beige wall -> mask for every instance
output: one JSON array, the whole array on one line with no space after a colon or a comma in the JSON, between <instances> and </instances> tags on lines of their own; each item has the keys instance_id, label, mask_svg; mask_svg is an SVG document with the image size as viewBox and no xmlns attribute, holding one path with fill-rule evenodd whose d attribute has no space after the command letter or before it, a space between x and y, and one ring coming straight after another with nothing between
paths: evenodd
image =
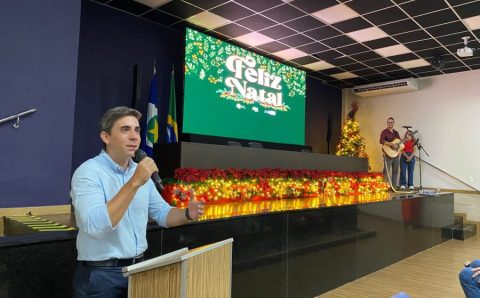
<instances>
[{"instance_id":1,"label":"beige wall","mask_svg":"<svg viewBox=\"0 0 480 298\"><path fill-rule=\"evenodd\" d=\"M466 214L469 221L480 222L480 195L464 194L455 194L455 203L454 207L456 213L462 213ZM477 232L478 234L480 232L478 229Z\"/></svg>"},{"instance_id":2,"label":"beige wall","mask_svg":"<svg viewBox=\"0 0 480 298\"><path fill-rule=\"evenodd\" d=\"M419 79L420 90L414 92L363 98L355 96L350 88L343 90L343 111L344 117L351 108L350 104L356 99L359 104L359 108L356 118L360 125L361 133L366 142L366 149L370 159L370 165L373 171L381 171L383 166L381 150L379 143L379 134L386 126L386 119L392 115L396 121L395 127L402 137L405 131L402 125L410 125L419 130L418 136L425 149L430 156L428 158L422 151L422 158L434 165L480 190L480 161L478 157L480 150L480 70L472 71ZM473 190L457 182L427 165L422 164L422 185L426 187L467 190ZM468 215L469 220L480 219L480 196L476 195L470 196L456 195L456 212L473 213ZM419 171L417 162L415 185L419 185Z\"/></svg>"}]
</instances>

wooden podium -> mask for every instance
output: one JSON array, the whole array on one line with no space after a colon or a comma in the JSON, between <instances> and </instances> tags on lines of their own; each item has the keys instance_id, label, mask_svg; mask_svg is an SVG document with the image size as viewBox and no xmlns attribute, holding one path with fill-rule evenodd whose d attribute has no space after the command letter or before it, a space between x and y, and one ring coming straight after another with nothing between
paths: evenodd
<instances>
[{"instance_id":1,"label":"wooden podium","mask_svg":"<svg viewBox=\"0 0 480 298\"><path fill-rule=\"evenodd\" d=\"M123 268L124 276L128 276L129 283L128 294L128 298L155 298L159 297L172 298L211 298L216 297L220 298L231 297L232 259L232 255L233 239L231 238L190 250L184 248L146 261Z\"/></svg>"}]
</instances>

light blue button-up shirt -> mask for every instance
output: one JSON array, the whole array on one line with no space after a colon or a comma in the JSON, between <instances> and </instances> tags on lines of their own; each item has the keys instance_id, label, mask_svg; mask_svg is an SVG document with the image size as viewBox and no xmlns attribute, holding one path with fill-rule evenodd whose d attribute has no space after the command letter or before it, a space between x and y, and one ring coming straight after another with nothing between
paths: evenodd
<instances>
[{"instance_id":1,"label":"light blue button-up shirt","mask_svg":"<svg viewBox=\"0 0 480 298\"><path fill-rule=\"evenodd\" d=\"M74 207L77 225L79 229L77 240L78 260L93 261L104 260L112 258L132 258L144 252L147 248L146 232L148 217L152 218L160 225L166 227L166 217L172 207L164 201L151 180L139 188L123 217L116 227L113 227L108 214L106 203L114 197L125 183L127 183L134 174L137 164L130 160L128 167L124 169L113 161L103 149L99 155L83 163L75 172L72 178L71 194Z\"/></svg>"}]
</instances>

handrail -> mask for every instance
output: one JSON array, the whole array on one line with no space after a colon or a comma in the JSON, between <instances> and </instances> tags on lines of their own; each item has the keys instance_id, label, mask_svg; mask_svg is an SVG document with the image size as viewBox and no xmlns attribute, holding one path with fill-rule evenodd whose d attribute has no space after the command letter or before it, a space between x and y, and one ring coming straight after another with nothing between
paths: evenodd
<instances>
[{"instance_id":1,"label":"handrail","mask_svg":"<svg viewBox=\"0 0 480 298\"><path fill-rule=\"evenodd\" d=\"M14 128L19 128L20 124L20 117L36 112L38 110L35 108L33 108L28 110L14 114L10 116L0 119L0 124L2 124L11 120L17 119L16 120L16 121L13 125Z\"/></svg>"},{"instance_id":2,"label":"handrail","mask_svg":"<svg viewBox=\"0 0 480 298\"><path fill-rule=\"evenodd\" d=\"M437 170L459 182L475 191L480 194L480 190L472 186L456 177L443 170L428 162L423 159L422 159L417 156L414 157L419 160L421 162L423 162L427 164Z\"/></svg>"}]
</instances>

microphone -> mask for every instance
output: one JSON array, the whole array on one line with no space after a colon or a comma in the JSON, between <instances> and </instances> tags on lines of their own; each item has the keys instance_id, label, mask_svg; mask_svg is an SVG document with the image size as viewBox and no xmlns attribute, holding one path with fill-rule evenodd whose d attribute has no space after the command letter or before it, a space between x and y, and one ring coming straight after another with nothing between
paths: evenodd
<instances>
[{"instance_id":1,"label":"microphone","mask_svg":"<svg viewBox=\"0 0 480 298\"><path fill-rule=\"evenodd\" d=\"M412 128L412 126L401 126L404 128L408 129Z\"/></svg>"},{"instance_id":2,"label":"microphone","mask_svg":"<svg viewBox=\"0 0 480 298\"><path fill-rule=\"evenodd\" d=\"M164 188L162 184L162 181L158 173L159 172L154 172L151 176L151 178L155 185L158 191L161 193ZM137 161L138 162L142 161L147 155L143 150L139 149L135 151L135 158Z\"/></svg>"}]
</instances>

